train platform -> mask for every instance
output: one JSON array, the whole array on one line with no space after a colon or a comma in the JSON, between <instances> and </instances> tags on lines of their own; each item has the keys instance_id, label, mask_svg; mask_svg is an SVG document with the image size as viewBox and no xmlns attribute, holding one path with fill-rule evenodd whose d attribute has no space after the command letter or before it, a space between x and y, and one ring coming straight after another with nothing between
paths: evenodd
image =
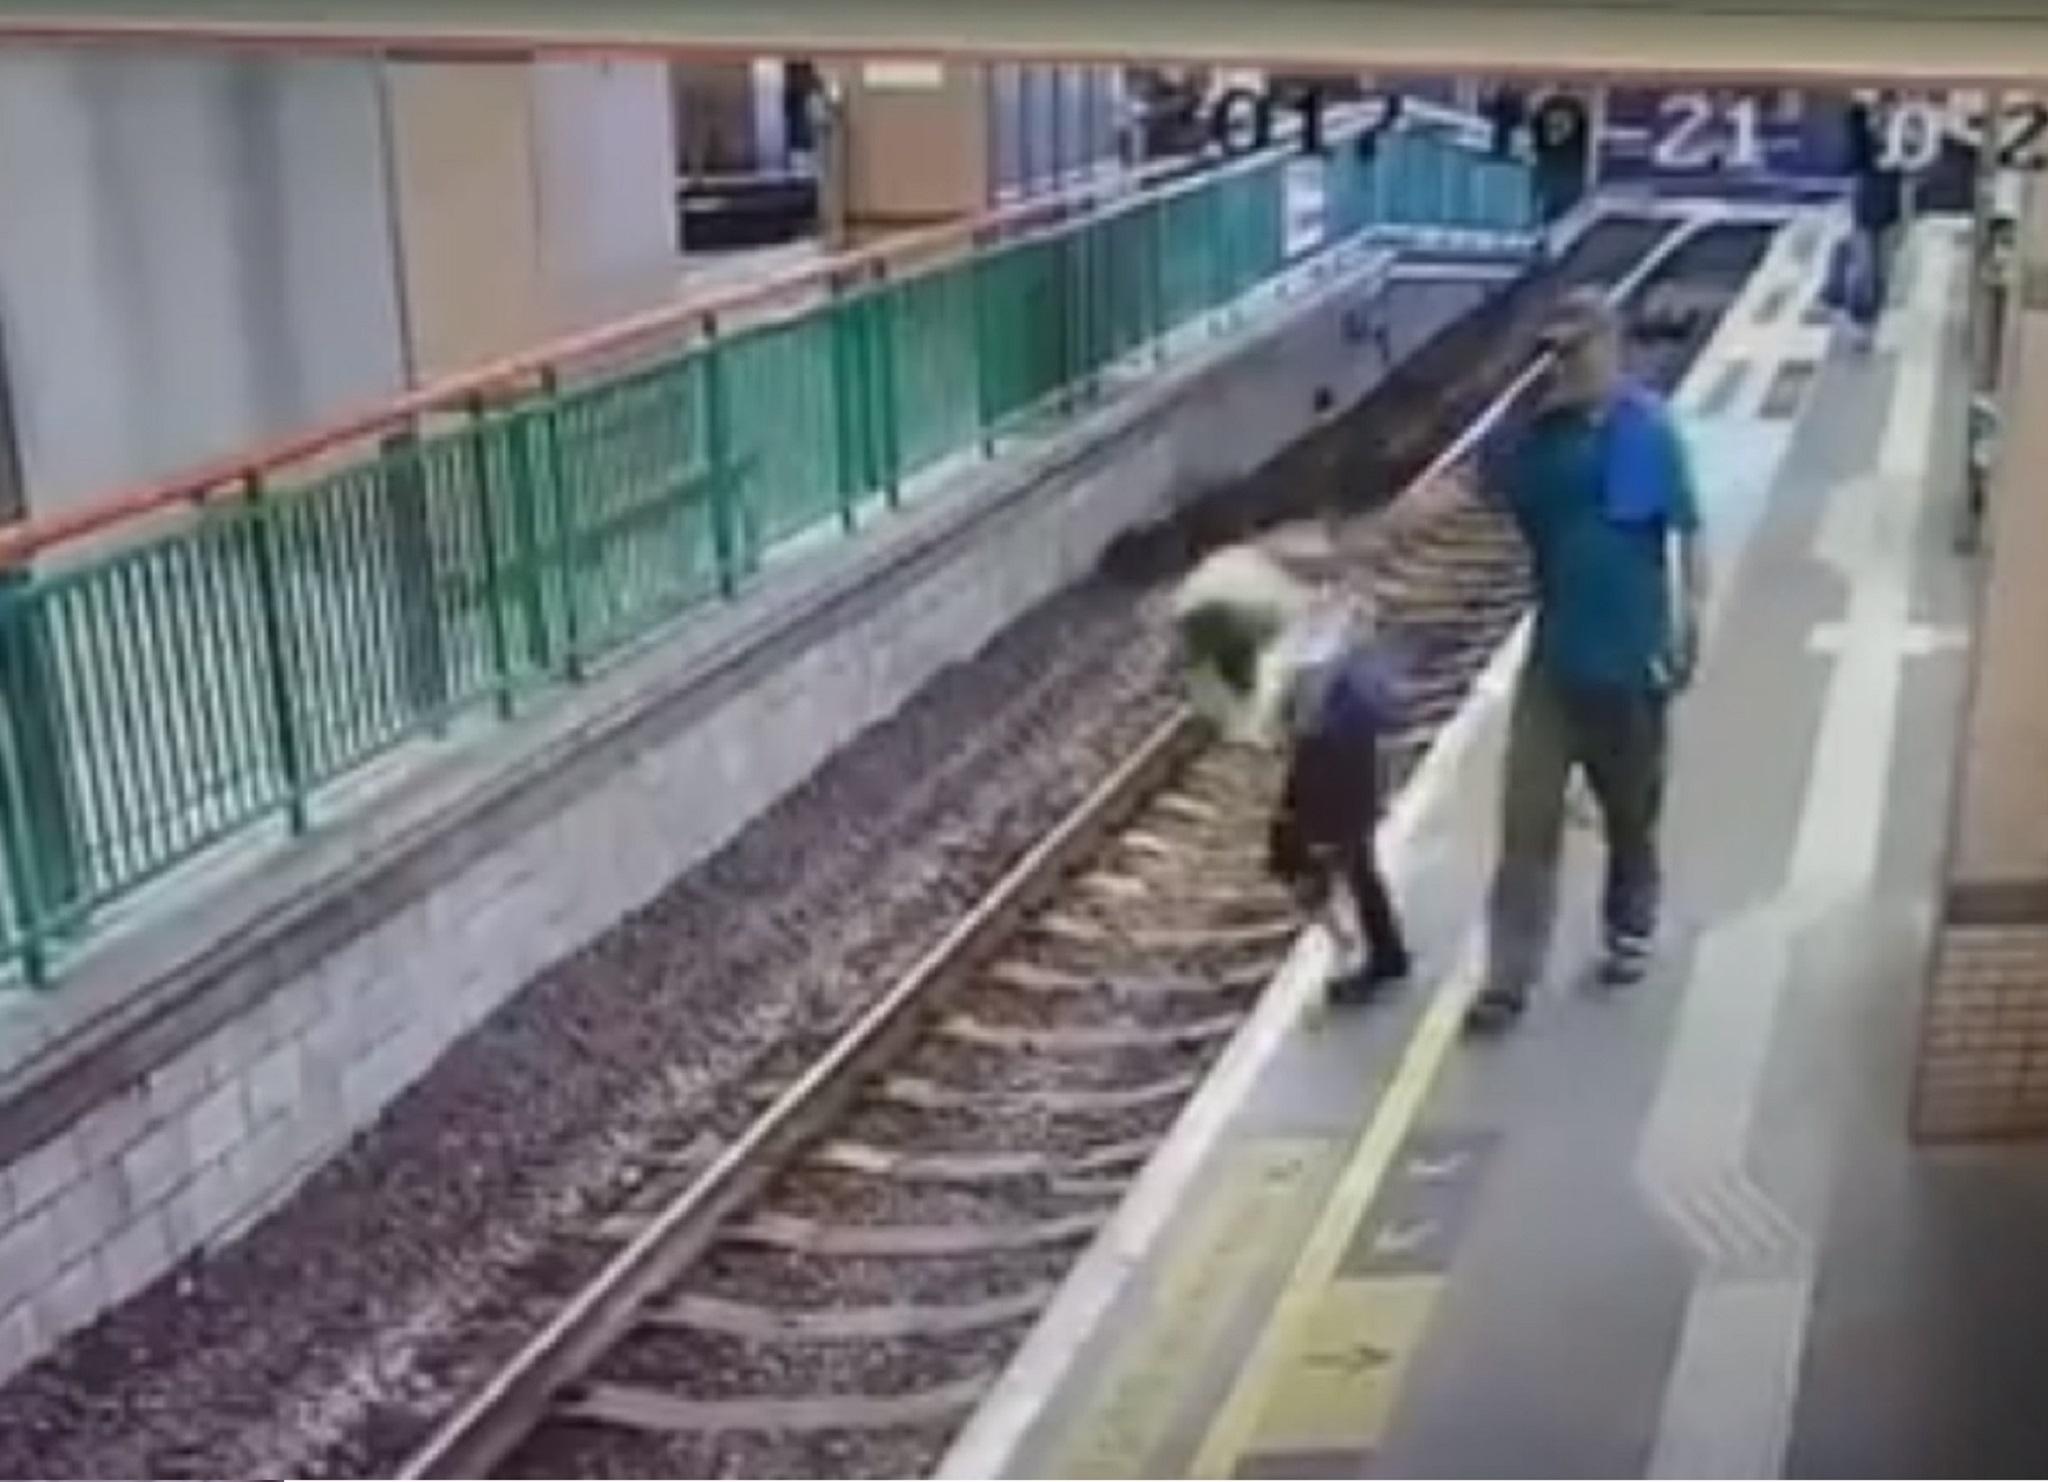
<instances>
[{"instance_id":1,"label":"train platform","mask_svg":"<svg viewBox=\"0 0 2048 1482\"><path fill-rule=\"evenodd\" d=\"M1263 1006L953 1450L945 1475L994 1476L2028 1475L2046 1438L2023 1336L2048 1315L2035 1215L2048 1191L2048 1157L2028 1148L1930 1152L1907 1140L1911 1071L1963 704L1975 577L1948 546L1962 457L1958 416L1966 236L1954 221L1922 220L1907 244L1894 308L1874 350L1841 345L1808 305L1825 261L1817 216L1788 225L1677 395L1697 463L1716 580L1705 671L1679 712L1666 841L1671 898L1658 967L1648 983L1616 994L1591 987L1598 835L1574 829L1552 975L1512 1034L1475 1042L1460 1027L1476 982L1506 708L1521 637L1506 646L1387 820L1387 856L1423 959L1412 987L1363 1010L1322 1006L1323 949L1312 933L1297 946Z\"/></svg>"}]
</instances>

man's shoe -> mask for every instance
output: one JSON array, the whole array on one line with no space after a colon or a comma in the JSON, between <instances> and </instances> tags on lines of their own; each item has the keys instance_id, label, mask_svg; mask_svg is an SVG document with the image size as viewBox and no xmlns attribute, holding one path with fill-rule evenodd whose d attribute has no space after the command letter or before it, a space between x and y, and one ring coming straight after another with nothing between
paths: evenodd
<instances>
[{"instance_id":1,"label":"man's shoe","mask_svg":"<svg viewBox=\"0 0 2048 1482\"><path fill-rule=\"evenodd\" d=\"M1381 985L1401 982L1410 977L1413 963L1410 953L1404 948L1373 957L1367 962L1366 975L1370 981Z\"/></svg>"},{"instance_id":2,"label":"man's shoe","mask_svg":"<svg viewBox=\"0 0 2048 1482\"><path fill-rule=\"evenodd\" d=\"M1647 976L1652 958L1652 940L1648 934L1612 933L1608 936L1606 953L1599 969L1598 980L1602 986L1613 988L1631 987L1639 983Z\"/></svg>"},{"instance_id":3,"label":"man's shoe","mask_svg":"<svg viewBox=\"0 0 2048 1482\"><path fill-rule=\"evenodd\" d=\"M1489 988L1478 995L1467 1012L1465 1023L1468 1031L1483 1034L1500 1032L1509 1028L1520 1018L1526 1007L1526 994L1520 990Z\"/></svg>"},{"instance_id":4,"label":"man's shoe","mask_svg":"<svg viewBox=\"0 0 2048 1482\"><path fill-rule=\"evenodd\" d=\"M1412 965L1409 955L1405 952L1372 960L1362 968L1333 980L1329 986L1328 995L1331 1002L1337 1004L1356 1004L1369 1001L1391 987L1404 981L1410 976Z\"/></svg>"}]
</instances>

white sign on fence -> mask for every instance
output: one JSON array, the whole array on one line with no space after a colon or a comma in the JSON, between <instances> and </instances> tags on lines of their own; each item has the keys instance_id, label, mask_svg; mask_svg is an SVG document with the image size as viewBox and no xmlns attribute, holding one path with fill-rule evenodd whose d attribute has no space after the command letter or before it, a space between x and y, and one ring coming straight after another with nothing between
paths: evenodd
<instances>
[{"instance_id":1,"label":"white sign on fence","mask_svg":"<svg viewBox=\"0 0 2048 1482\"><path fill-rule=\"evenodd\" d=\"M1312 252L1323 244L1326 232L1327 181L1325 163L1318 158L1293 160L1286 166L1283 176L1283 251L1288 260Z\"/></svg>"},{"instance_id":2,"label":"white sign on fence","mask_svg":"<svg viewBox=\"0 0 2048 1482\"><path fill-rule=\"evenodd\" d=\"M862 82L868 89L876 91L930 91L942 89L946 83L943 64L921 60L882 59L865 62L862 68Z\"/></svg>"}]
</instances>

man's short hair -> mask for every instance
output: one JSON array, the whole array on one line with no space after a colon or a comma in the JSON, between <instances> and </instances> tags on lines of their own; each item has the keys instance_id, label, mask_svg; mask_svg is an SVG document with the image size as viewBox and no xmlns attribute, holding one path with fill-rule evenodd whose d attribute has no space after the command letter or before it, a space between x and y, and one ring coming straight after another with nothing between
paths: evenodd
<instances>
[{"instance_id":1,"label":"man's short hair","mask_svg":"<svg viewBox=\"0 0 2048 1482\"><path fill-rule=\"evenodd\" d=\"M1546 321L1542 339L1545 346L1553 351L1568 352L1599 338L1618 338L1621 330L1620 315L1600 291L1593 288L1577 288L1563 295Z\"/></svg>"}]
</instances>

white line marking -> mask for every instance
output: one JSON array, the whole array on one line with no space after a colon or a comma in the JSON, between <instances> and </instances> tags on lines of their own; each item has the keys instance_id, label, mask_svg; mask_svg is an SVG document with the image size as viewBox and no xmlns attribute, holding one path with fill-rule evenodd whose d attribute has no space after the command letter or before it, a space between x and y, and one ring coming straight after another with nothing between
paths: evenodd
<instances>
[{"instance_id":1,"label":"white line marking","mask_svg":"<svg viewBox=\"0 0 2048 1482\"><path fill-rule=\"evenodd\" d=\"M1915 622L1907 625L1901 636L1901 650L1907 657L1925 657L1965 649L1970 645L1970 635L1966 629L1951 625L1924 624ZM1847 629L1841 623L1824 623L1816 626L1808 636L1807 645L1811 651L1823 654L1840 654L1851 641Z\"/></svg>"},{"instance_id":2,"label":"white line marking","mask_svg":"<svg viewBox=\"0 0 2048 1482\"><path fill-rule=\"evenodd\" d=\"M1700 1397L1700 1402L1666 1410L1648 1475L1659 1477L1777 1477L1790 1428L1792 1400L1797 1380L1798 1347L1776 1340L1782 1312L1805 1309L1808 1281L1797 1275L1696 1284L1687 1307L1686 1334L1694 1340L1681 1345L1667 1389Z\"/></svg>"},{"instance_id":3,"label":"white line marking","mask_svg":"<svg viewBox=\"0 0 2048 1482\"><path fill-rule=\"evenodd\" d=\"M1820 359L1826 345L1826 331L1803 323L1804 311L1818 285L1819 268L1812 262L1801 265L1794 250L1800 237L1826 226L1825 213L1804 207L1775 235L1762 260L1722 319L1672 400L1681 413L1698 416L1700 405L1720 383L1725 368L1737 362L1754 362L1735 404L1722 410L1721 417L1753 413L1767 392L1780 361L1799 358ZM1761 307L1776 294L1785 294L1785 302L1773 322L1760 322Z\"/></svg>"},{"instance_id":4,"label":"white line marking","mask_svg":"<svg viewBox=\"0 0 2048 1482\"><path fill-rule=\"evenodd\" d=\"M1866 893L1877 869L1905 659L1918 643L1910 602L1917 538L1930 494L1930 463L1955 277L1951 237L1923 228L1915 247L1922 256L1917 292L1889 329L1904 355L1884 424L1876 474L1832 489L1816 538L1814 558L1836 571L1850 589L1846 616L1809 641L1826 643L1838 653L1825 694L1808 783L1781 893L1768 903L1720 922L1701 938L1636 1168L1646 1192L1700 1258L1648 1468L1650 1476L1776 1476L1782 1466L1813 1279L1814 1242L1746 1172L1747 1153L1795 941L1803 930ZM1730 1275L1744 1235L1766 1242L1755 1254L1782 1268L1770 1277Z\"/></svg>"}]
</instances>

